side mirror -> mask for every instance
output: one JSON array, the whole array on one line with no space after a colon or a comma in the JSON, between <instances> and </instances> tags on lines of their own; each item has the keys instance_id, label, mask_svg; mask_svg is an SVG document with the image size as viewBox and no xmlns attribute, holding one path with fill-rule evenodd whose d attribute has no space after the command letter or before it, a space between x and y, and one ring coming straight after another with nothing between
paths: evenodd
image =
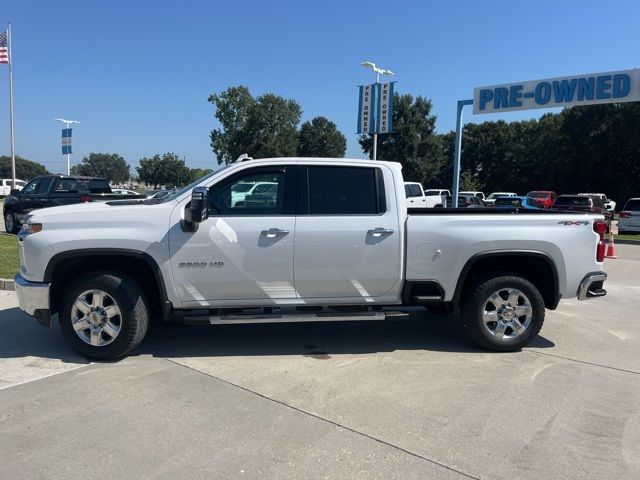
<instances>
[{"instance_id":1,"label":"side mirror","mask_svg":"<svg viewBox=\"0 0 640 480\"><path fill-rule=\"evenodd\" d=\"M200 223L208 218L208 189L205 187L194 187L192 194L190 205L189 207L185 209L185 221L194 224Z\"/></svg>"},{"instance_id":2,"label":"side mirror","mask_svg":"<svg viewBox=\"0 0 640 480\"><path fill-rule=\"evenodd\" d=\"M10 195L13 196L19 196L21 192L20 190L16 189L11 189L10 191Z\"/></svg>"}]
</instances>

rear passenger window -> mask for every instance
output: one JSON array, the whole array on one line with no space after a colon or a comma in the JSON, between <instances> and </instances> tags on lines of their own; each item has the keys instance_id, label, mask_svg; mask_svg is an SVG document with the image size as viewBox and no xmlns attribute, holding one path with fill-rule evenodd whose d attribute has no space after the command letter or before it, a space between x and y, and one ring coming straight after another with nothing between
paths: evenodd
<instances>
[{"instance_id":1,"label":"rear passenger window","mask_svg":"<svg viewBox=\"0 0 640 480\"><path fill-rule=\"evenodd\" d=\"M351 167L309 166L308 171L309 214L324 215L372 215L382 213L385 209L377 188L383 188L382 180L377 180L376 169L382 177L380 169L372 168Z\"/></svg>"}]
</instances>

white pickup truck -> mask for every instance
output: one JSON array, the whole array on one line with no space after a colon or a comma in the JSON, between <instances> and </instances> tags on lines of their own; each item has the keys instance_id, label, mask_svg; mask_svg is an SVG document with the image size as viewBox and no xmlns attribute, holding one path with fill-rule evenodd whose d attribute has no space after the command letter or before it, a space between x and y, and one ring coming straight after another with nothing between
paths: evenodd
<instances>
[{"instance_id":1,"label":"white pickup truck","mask_svg":"<svg viewBox=\"0 0 640 480\"><path fill-rule=\"evenodd\" d=\"M405 195L407 200L407 208L422 208L447 207L447 195L451 195L448 190L444 190L432 189L425 191L421 183L417 182L404 182Z\"/></svg>"},{"instance_id":2,"label":"white pickup truck","mask_svg":"<svg viewBox=\"0 0 640 480\"><path fill-rule=\"evenodd\" d=\"M603 264L605 223L602 216L592 214L475 209L408 209L400 164L362 160L278 158L237 162L161 199L124 200L63 206L33 211L18 236L21 266L14 281L21 308L47 326L56 312L65 338L76 350L92 358L111 359L124 356L143 341L152 317L211 324L355 320L381 320L405 314L402 306L417 305L460 312L470 336L482 347L500 351L516 351L529 343L541 330L546 308L555 309L561 297L585 299L605 295ZM232 202L236 184L276 183L276 191L247 195L240 204Z\"/></svg>"}]
</instances>

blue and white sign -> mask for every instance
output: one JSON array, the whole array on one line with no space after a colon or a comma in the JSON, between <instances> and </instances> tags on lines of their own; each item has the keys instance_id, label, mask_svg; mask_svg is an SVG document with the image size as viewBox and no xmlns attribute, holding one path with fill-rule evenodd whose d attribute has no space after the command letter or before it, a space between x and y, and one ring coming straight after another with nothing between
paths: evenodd
<instances>
[{"instance_id":1,"label":"blue and white sign","mask_svg":"<svg viewBox=\"0 0 640 480\"><path fill-rule=\"evenodd\" d=\"M473 100L473 113L478 114L503 112L532 109L576 106L584 105L640 101L640 69L629 70L562 77L475 88Z\"/></svg>"},{"instance_id":2,"label":"blue and white sign","mask_svg":"<svg viewBox=\"0 0 640 480\"><path fill-rule=\"evenodd\" d=\"M71 154L72 152L72 128L64 128L66 129L62 129L62 154Z\"/></svg>"},{"instance_id":3,"label":"blue and white sign","mask_svg":"<svg viewBox=\"0 0 640 480\"><path fill-rule=\"evenodd\" d=\"M373 133L374 125L374 117L372 113L373 97L375 94L375 84L373 85L369 85L359 86L359 100L358 121L357 134L366 134Z\"/></svg>"},{"instance_id":4,"label":"blue and white sign","mask_svg":"<svg viewBox=\"0 0 640 480\"><path fill-rule=\"evenodd\" d=\"M393 131L393 108L394 82L387 83L378 83L367 85L359 86L359 101L357 134L389 133Z\"/></svg>"}]
</instances>

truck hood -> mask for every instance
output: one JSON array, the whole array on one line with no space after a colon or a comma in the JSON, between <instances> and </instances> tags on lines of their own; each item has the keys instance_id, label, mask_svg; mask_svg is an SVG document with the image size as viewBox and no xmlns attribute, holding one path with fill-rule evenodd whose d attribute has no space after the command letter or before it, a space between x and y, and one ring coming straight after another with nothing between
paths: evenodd
<instances>
[{"instance_id":1,"label":"truck hood","mask_svg":"<svg viewBox=\"0 0 640 480\"><path fill-rule=\"evenodd\" d=\"M158 215L163 216L168 220L171 211L176 205L175 201L155 204L135 203L125 200L120 201L82 203L42 209L31 212L29 219L33 222L63 227L82 224L88 227L94 225L107 226L108 224L120 226L131 223L147 223L153 221Z\"/></svg>"}]
</instances>

